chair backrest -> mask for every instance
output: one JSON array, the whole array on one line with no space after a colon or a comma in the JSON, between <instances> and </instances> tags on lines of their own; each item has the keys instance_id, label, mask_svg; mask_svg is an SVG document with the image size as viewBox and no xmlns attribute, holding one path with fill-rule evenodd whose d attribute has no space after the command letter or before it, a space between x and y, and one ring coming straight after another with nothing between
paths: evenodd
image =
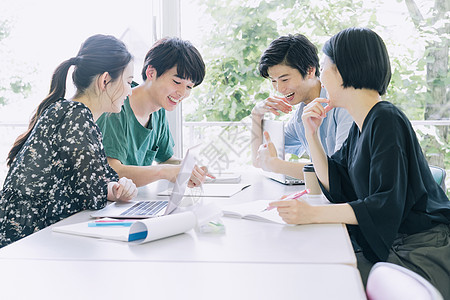
<instances>
[{"instance_id":1,"label":"chair backrest","mask_svg":"<svg viewBox=\"0 0 450 300\"><path fill-rule=\"evenodd\" d=\"M425 279L412 271L398 265L390 263L381 262L375 264L372 268L369 274L366 289L367 296L369 300L384 300L389 299L404 300L412 300L416 299L425 300L443 300L443 298L439 291Z\"/></svg>"},{"instance_id":2,"label":"chair backrest","mask_svg":"<svg viewBox=\"0 0 450 300\"><path fill-rule=\"evenodd\" d=\"M435 181L440 185L442 189L446 192L445 180L446 176L446 171L440 167L429 165L430 169Z\"/></svg>"}]
</instances>

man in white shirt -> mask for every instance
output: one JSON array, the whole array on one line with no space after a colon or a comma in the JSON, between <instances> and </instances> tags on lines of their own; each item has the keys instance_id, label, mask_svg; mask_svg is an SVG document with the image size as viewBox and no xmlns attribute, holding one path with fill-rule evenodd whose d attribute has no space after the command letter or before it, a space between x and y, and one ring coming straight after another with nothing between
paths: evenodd
<instances>
[{"instance_id":1,"label":"man in white shirt","mask_svg":"<svg viewBox=\"0 0 450 300\"><path fill-rule=\"evenodd\" d=\"M310 155L301 118L304 106L319 97L326 98L326 91L321 87L319 65L318 50L303 34L282 36L272 42L262 55L260 60L259 69L261 76L270 79L275 90L283 96L271 96L255 105L252 111L252 162L255 167L259 167L267 171L285 174L296 178L303 179L303 166L308 163L283 161L277 157L276 149L270 141L270 136L265 132L267 143L262 144L262 131L261 124L265 113L269 112L278 116L282 113L290 113L293 106L300 104L285 128L285 151L300 156L306 153ZM333 108L327 115L320 128L321 141L329 157L341 147L347 136L353 120L346 110L339 108Z\"/></svg>"}]
</instances>

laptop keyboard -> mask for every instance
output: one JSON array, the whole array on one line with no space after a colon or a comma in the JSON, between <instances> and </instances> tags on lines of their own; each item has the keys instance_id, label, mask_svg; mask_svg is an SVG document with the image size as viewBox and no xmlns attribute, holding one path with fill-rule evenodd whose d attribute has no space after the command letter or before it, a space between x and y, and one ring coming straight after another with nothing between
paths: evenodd
<instances>
[{"instance_id":1,"label":"laptop keyboard","mask_svg":"<svg viewBox=\"0 0 450 300\"><path fill-rule=\"evenodd\" d=\"M134 216L153 215L157 213L168 205L168 201L166 200L160 200L156 201L141 201L137 203L119 215L124 216Z\"/></svg>"}]
</instances>

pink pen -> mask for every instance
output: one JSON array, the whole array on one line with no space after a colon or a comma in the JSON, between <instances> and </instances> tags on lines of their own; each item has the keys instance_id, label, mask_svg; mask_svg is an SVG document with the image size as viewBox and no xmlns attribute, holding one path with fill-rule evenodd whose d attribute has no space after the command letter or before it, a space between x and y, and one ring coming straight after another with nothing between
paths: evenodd
<instances>
[{"instance_id":1,"label":"pink pen","mask_svg":"<svg viewBox=\"0 0 450 300\"><path fill-rule=\"evenodd\" d=\"M310 191L310 189L306 189L304 190L290 195L283 199L281 200L285 201L286 200L297 199L304 195L309 193ZM268 206L267 208L262 211L267 211L271 210L276 207Z\"/></svg>"}]
</instances>

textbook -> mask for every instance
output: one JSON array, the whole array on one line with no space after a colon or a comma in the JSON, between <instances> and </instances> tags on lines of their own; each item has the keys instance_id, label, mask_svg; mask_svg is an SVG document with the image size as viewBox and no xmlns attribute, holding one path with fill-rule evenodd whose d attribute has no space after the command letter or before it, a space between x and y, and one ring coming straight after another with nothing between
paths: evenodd
<instances>
[{"instance_id":1,"label":"textbook","mask_svg":"<svg viewBox=\"0 0 450 300\"><path fill-rule=\"evenodd\" d=\"M123 220L107 218L98 219L87 222L61 226L51 228L54 232L70 234L98 238L129 242L134 241L137 243L144 243L175 235L183 233L194 228L197 222L196 215L190 210L185 212L147 219L133 220Z\"/></svg>"},{"instance_id":2,"label":"textbook","mask_svg":"<svg viewBox=\"0 0 450 300\"><path fill-rule=\"evenodd\" d=\"M227 184L219 183L217 184L211 183L207 184L203 184L200 188L186 188L184 196L208 197L230 197L236 194L246 188L250 186L250 184ZM158 192L158 196L167 196L171 194L171 190L168 189L164 191L159 193Z\"/></svg>"},{"instance_id":3,"label":"textbook","mask_svg":"<svg viewBox=\"0 0 450 300\"><path fill-rule=\"evenodd\" d=\"M222 211L225 217L232 217L265 222L269 222L281 224L286 224L279 215L276 209L267 210L268 204L275 200L260 200L248 202L241 204L228 205L223 207Z\"/></svg>"}]
</instances>

